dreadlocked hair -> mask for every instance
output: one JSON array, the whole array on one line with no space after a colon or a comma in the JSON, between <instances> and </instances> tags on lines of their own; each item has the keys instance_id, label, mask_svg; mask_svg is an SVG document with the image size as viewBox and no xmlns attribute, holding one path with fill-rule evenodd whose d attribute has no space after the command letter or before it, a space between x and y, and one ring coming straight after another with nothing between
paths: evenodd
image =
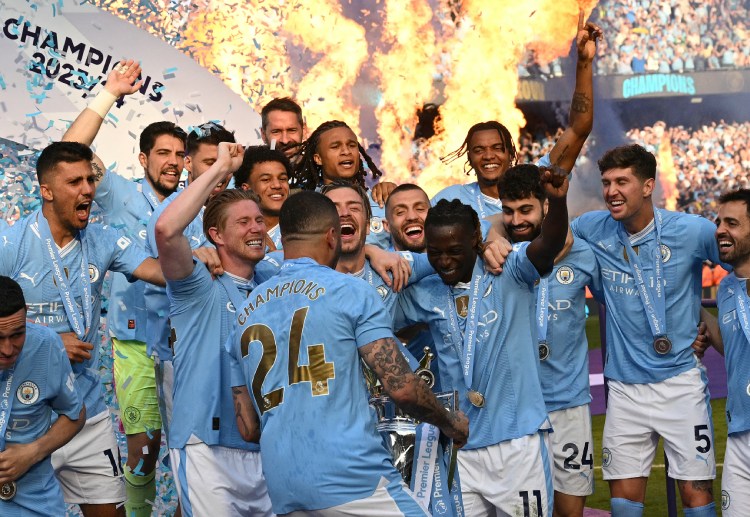
<instances>
[{"instance_id":1,"label":"dreadlocked hair","mask_svg":"<svg viewBox=\"0 0 750 517\"><path fill-rule=\"evenodd\" d=\"M509 154L510 162L510 166L515 166L517 159L517 153L515 145L508 129L502 124L496 121L488 121L475 124L470 128L464 141L459 148L441 158L441 163L448 164L467 154L470 140L476 132L487 130L496 130L499 134L504 145ZM467 159L463 169L468 176L473 168Z\"/></svg>"},{"instance_id":2,"label":"dreadlocked hair","mask_svg":"<svg viewBox=\"0 0 750 517\"><path fill-rule=\"evenodd\" d=\"M315 190L323 181L323 171L321 166L315 163L314 156L317 151L321 135L330 130L337 128L344 128L351 129L344 121L332 120L323 123L315 129L308 139L300 145L300 153L302 157L296 165L293 172L290 183L291 187L307 190ZM358 149L361 157L357 174L352 180L362 188L367 189L365 182L366 172L363 161L367 164L373 179L381 177L382 173L358 141Z\"/></svg>"}]
</instances>

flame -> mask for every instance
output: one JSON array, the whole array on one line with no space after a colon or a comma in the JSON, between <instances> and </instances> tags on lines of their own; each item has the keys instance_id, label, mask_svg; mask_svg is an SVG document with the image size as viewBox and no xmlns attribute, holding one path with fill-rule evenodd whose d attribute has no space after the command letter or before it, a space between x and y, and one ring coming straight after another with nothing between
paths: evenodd
<instances>
[{"instance_id":1,"label":"flame","mask_svg":"<svg viewBox=\"0 0 750 517\"><path fill-rule=\"evenodd\" d=\"M373 56L383 97L376 109L377 129L381 139L381 167L389 180L399 183L414 181L408 166L412 158L412 139L417 120L417 109L430 98L433 91L433 81L435 42L435 32L432 26L433 13L426 0L389 0L386 5L383 27L383 42L390 47L386 50L379 51Z\"/></svg>"},{"instance_id":2,"label":"flame","mask_svg":"<svg viewBox=\"0 0 750 517\"><path fill-rule=\"evenodd\" d=\"M438 159L461 145L469 127L477 122L494 119L504 123L515 137L526 121L515 103L519 83L517 67L527 47L533 49L544 62L567 53L575 33L579 5L589 14L596 0L533 0L525 2L470 0L436 0L441 7L433 13L429 0L385 0L382 28L370 32L380 39L369 43L377 49L372 58L373 67L363 66L368 56L368 44L364 28L343 14L340 0L293 0L281 3L252 0L234 3L230 10L222 0L154 0L133 5L127 0L94 0L97 5L170 42L220 77L258 111L270 98L291 95L302 105L310 128L328 119L343 119L359 135L360 109L351 90L361 73L375 74L382 96L376 108L378 135L382 145L382 164L386 179L396 182L417 180L430 195L448 185L472 179L463 175L463 159L444 166ZM434 137L425 142L412 143L417 110L437 97L444 98ZM313 53L317 63L297 71L290 57L292 45ZM433 76L442 74L442 92L434 93Z\"/></svg>"},{"instance_id":3,"label":"flame","mask_svg":"<svg viewBox=\"0 0 750 517\"><path fill-rule=\"evenodd\" d=\"M677 180L676 170L673 157L670 134L665 125L654 125L655 129L661 128L661 131L656 131L662 133L657 155L658 163L658 174L659 182L662 188L664 200L664 207L668 210L676 210L678 197Z\"/></svg>"},{"instance_id":4,"label":"flame","mask_svg":"<svg viewBox=\"0 0 750 517\"><path fill-rule=\"evenodd\" d=\"M321 55L320 59L306 74L296 89L296 99L302 105L309 127L313 128L326 121L334 119L345 121L355 133L359 135L359 123L360 111L358 105L353 101L352 88L358 76L363 62L367 59L368 49L364 29L353 21L343 16L340 3L336 0L305 0L289 7L287 23L284 28L291 36L293 41Z\"/></svg>"}]
</instances>

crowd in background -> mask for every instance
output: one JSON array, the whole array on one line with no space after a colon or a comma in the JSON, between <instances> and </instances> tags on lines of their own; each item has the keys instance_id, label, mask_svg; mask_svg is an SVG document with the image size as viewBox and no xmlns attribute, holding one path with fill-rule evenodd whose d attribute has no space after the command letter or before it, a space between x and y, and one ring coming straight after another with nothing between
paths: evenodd
<instances>
[{"instance_id":1,"label":"crowd in background","mask_svg":"<svg viewBox=\"0 0 750 517\"><path fill-rule=\"evenodd\" d=\"M715 0L703 1L681 0L605 0L598 4L592 17L603 29L606 38L598 45L595 73L601 75L615 74L676 73L750 67L750 2L746 0ZM548 64L539 64L533 50L529 50L523 63L519 64L519 77L562 76L563 67L559 58Z\"/></svg>"}]
</instances>

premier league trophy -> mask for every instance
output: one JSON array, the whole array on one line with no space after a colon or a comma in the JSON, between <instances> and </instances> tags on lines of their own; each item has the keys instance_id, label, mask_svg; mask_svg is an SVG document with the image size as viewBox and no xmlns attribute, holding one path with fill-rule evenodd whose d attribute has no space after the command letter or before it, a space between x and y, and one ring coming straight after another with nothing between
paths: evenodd
<instances>
[{"instance_id":1,"label":"premier league trophy","mask_svg":"<svg viewBox=\"0 0 750 517\"><path fill-rule=\"evenodd\" d=\"M447 497L453 484L456 452L451 439L441 435L435 427L420 422L400 409L395 404L383 391L382 385L368 366L363 363L363 368L370 395L369 403L375 409L377 416L377 428L390 451L394 466L401 474L405 482L426 506L438 504L444 507L447 505ZM435 355L425 346L424 353L415 372L431 389L435 383L434 375L430 370L430 365ZM457 392L436 393L436 397L449 411L457 411ZM440 501L431 501L436 492L445 494ZM447 470L447 480L443 477ZM415 467L415 457L418 463Z\"/></svg>"}]
</instances>

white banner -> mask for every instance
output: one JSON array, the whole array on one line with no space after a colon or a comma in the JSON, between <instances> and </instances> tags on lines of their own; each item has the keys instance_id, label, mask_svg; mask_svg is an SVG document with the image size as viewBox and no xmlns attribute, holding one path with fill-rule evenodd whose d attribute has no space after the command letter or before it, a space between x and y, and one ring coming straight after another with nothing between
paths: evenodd
<instances>
[{"instance_id":1,"label":"white banner","mask_svg":"<svg viewBox=\"0 0 750 517\"><path fill-rule=\"evenodd\" d=\"M248 144L260 143L260 116L221 81L190 58L167 44L117 17L88 4L59 0L0 0L0 137L40 150L50 142L59 140L67 127L101 88L101 83L121 58L131 58L142 62L144 84L139 92L127 97L111 110L95 142L96 151L108 167L116 164L117 172L126 176L142 176L143 172L137 161L139 134L146 125L159 120L171 120L187 131L193 126L210 121L219 122L235 132L238 142Z\"/></svg>"}]
</instances>

